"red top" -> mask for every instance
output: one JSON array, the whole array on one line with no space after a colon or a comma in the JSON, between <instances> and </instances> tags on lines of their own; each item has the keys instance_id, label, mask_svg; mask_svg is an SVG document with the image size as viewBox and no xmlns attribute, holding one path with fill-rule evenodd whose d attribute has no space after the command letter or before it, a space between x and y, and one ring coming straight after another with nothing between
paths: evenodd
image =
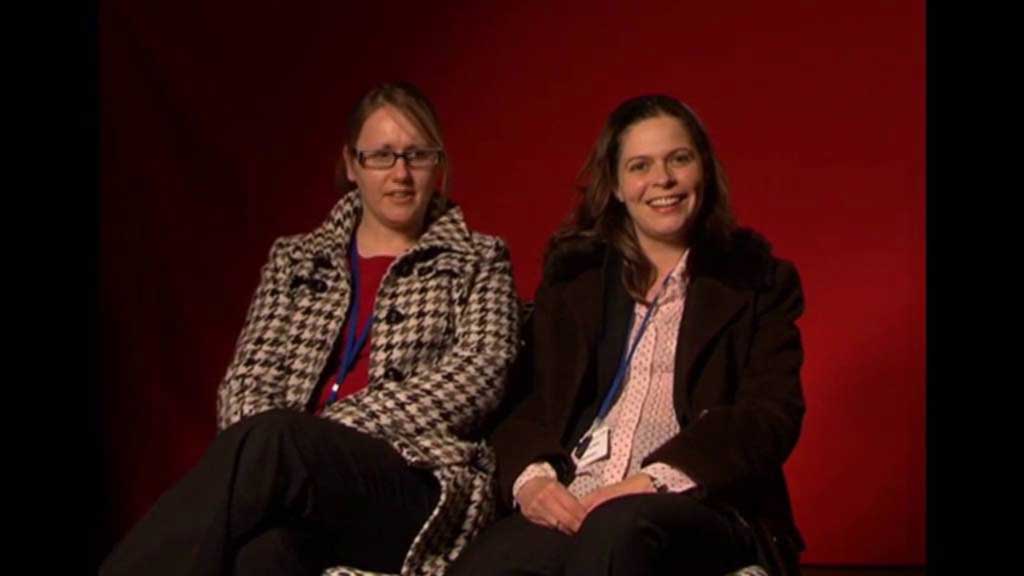
<instances>
[{"instance_id":1,"label":"red top","mask_svg":"<svg viewBox=\"0 0 1024 576\"><path fill-rule=\"evenodd\" d=\"M357 333L362 330L368 317L372 314L379 285L395 257L391 256L381 256L366 258L359 256L359 310L356 327ZM371 332L357 356L351 372L345 377L339 390L337 400L342 399L366 387L368 383L369 358L372 345L372 327ZM344 335L347 331L350 318L346 318L336 342L328 365L325 370L326 375L319 384L319 396L316 406L315 413L319 414L324 408L340 369Z\"/></svg>"}]
</instances>

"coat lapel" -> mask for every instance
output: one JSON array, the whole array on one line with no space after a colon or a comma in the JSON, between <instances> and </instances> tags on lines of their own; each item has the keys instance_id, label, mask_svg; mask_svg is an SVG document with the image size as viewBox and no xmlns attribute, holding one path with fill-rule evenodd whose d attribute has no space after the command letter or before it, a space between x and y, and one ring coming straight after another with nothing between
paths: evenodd
<instances>
[{"instance_id":1,"label":"coat lapel","mask_svg":"<svg viewBox=\"0 0 1024 576\"><path fill-rule=\"evenodd\" d=\"M712 340L745 306L747 302L746 294L723 283L714 277L697 275L691 279L687 291L684 314L680 326L675 363L676 379L682 378L684 386L676 385L674 389L674 400L678 412L686 406L685 402L691 390L696 375L694 371L697 361Z\"/></svg>"},{"instance_id":2,"label":"coat lapel","mask_svg":"<svg viewBox=\"0 0 1024 576\"><path fill-rule=\"evenodd\" d=\"M566 446L573 445L586 430L595 416L601 400L609 389L627 339L628 322L633 309L633 301L622 284L622 260L614 250L607 249L599 269L586 273L568 286L566 290L566 304L570 309L575 322L573 329L578 337L584 340L578 349L583 355L579 358L569 359L578 369L572 382L566 384L566 397L577 399L567 402L566 409L570 409L582 402L586 407L578 417L572 419L571 429L564 430ZM587 370L593 364L593 371Z\"/></svg>"},{"instance_id":3,"label":"coat lapel","mask_svg":"<svg viewBox=\"0 0 1024 576\"><path fill-rule=\"evenodd\" d=\"M622 259L616 252L610 251L606 262L603 281L605 294L603 316L605 320L603 333L599 337L597 349L597 398L601 401L608 392L622 358L629 336L629 321L633 313L635 304L622 283Z\"/></svg>"}]
</instances>

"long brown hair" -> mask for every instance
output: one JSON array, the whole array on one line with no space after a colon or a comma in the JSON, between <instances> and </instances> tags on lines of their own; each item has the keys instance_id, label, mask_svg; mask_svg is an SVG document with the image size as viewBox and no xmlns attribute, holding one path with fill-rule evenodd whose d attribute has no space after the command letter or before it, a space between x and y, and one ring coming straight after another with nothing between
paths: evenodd
<instances>
[{"instance_id":1,"label":"long brown hair","mask_svg":"<svg viewBox=\"0 0 1024 576\"><path fill-rule=\"evenodd\" d=\"M728 200L728 188L722 168L715 155L706 130L690 108L676 99L665 95L644 95L624 101L610 114L577 179L580 200L567 222L552 238L546 251L549 257L561 243L570 240L588 238L607 242L616 248L624 259L623 282L630 295L638 301L645 301L647 291L656 280L656 269L640 248L633 224L625 207L614 195L618 185L618 169L623 133L637 122L661 116L677 118L691 137L696 147L701 164L703 177L699 207L692 226L687 227L689 237L685 239L693 252L700 252L714 245L724 248L736 224Z\"/></svg>"}]
</instances>

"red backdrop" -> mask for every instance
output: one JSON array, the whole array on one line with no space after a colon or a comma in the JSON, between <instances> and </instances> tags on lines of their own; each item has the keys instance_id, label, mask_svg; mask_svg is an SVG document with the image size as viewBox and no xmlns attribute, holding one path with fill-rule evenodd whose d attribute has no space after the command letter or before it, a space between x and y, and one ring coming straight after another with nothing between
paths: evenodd
<instances>
[{"instance_id":1,"label":"red backdrop","mask_svg":"<svg viewBox=\"0 0 1024 576\"><path fill-rule=\"evenodd\" d=\"M414 4L155 1L143 3L110 0L100 5L101 122L101 266L105 459L110 539L117 538L148 509L156 497L196 462L214 435L214 391L226 365L272 238L308 230L321 220L337 196L331 185L345 115L361 93L376 81L403 78L418 84L438 106L453 163L452 192L473 227L508 240L521 295L530 297L539 279L541 247L572 205L572 181L608 112L623 99L644 92L670 92L692 105L707 125L728 172L740 221L760 229L802 272L806 295L804 379L808 408L802 440L787 466L797 519L809 543L804 562L818 564L924 564L924 399L924 1L855 3L775 2L514 2L502 7L471 1Z\"/></svg>"}]
</instances>

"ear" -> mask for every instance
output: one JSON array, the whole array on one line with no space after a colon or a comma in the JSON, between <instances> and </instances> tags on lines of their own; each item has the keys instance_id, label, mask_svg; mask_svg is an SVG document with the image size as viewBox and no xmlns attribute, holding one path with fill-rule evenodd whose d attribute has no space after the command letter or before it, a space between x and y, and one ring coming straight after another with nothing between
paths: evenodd
<instances>
[{"instance_id":1,"label":"ear","mask_svg":"<svg viewBox=\"0 0 1024 576\"><path fill-rule=\"evenodd\" d=\"M355 159L350 148L346 144L342 151L343 159L345 163L346 171L346 176L349 181L356 182L355 173Z\"/></svg>"}]
</instances>

